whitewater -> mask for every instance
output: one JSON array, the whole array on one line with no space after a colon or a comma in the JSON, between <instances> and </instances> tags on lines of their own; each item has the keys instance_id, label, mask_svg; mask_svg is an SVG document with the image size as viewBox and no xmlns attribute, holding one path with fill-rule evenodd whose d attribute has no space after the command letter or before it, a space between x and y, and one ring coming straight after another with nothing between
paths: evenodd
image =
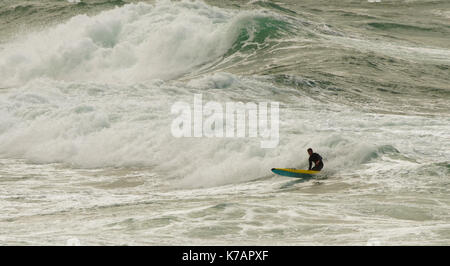
<instances>
[{"instance_id":1,"label":"whitewater","mask_svg":"<svg viewBox=\"0 0 450 266\"><path fill-rule=\"evenodd\" d=\"M67 1L45 0L38 3L16 0L0 3L0 245L7 245L304 245L450 245L450 4L445 1L383 1L379 2L327 1ZM194 96L200 94L205 102L279 102L279 142L275 148L261 148L261 138L174 137L170 127L175 118L170 106L180 101L193 104ZM273 175L271 168L308 168L308 147L323 155L325 167L320 176L309 181Z\"/></svg>"}]
</instances>

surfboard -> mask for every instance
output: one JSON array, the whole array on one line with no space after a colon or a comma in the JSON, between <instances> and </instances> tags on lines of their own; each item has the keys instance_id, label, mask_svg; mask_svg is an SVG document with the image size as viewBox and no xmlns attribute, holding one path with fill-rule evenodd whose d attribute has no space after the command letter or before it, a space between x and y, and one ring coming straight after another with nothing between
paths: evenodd
<instances>
[{"instance_id":1,"label":"surfboard","mask_svg":"<svg viewBox=\"0 0 450 266\"><path fill-rule=\"evenodd\" d=\"M308 178L312 177L317 174L321 172L320 171L316 171L299 169L281 168L272 168L271 171L276 174L283 176L299 178Z\"/></svg>"}]
</instances>

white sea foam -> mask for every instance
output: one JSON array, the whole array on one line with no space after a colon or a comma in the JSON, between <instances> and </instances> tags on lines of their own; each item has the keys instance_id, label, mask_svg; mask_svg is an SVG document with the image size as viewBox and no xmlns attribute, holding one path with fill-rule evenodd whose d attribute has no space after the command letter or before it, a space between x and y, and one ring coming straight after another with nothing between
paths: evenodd
<instances>
[{"instance_id":1,"label":"white sea foam","mask_svg":"<svg viewBox=\"0 0 450 266\"><path fill-rule=\"evenodd\" d=\"M240 31L252 17L264 16L260 11L244 11L240 12L213 7L199 1L183 1L179 2L159 1L153 5L144 3L130 4L92 16L80 15L73 17L66 22L42 31L31 33L11 43L5 44L0 53L0 87L20 85L36 78L48 78L67 81L92 81L118 84L118 82L131 83L152 79L172 79L200 65L221 57L232 46Z\"/></svg>"},{"instance_id":2,"label":"white sea foam","mask_svg":"<svg viewBox=\"0 0 450 266\"><path fill-rule=\"evenodd\" d=\"M85 245L160 244L268 244L360 244L364 245L419 244L447 244L449 238L448 161L450 154L449 118L433 114L429 116L395 115L389 112L366 112L356 105L333 102L323 95L324 87L316 87L321 81L292 74L299 65L295 64L280 76L241 75L209 71L198 77L197 66L220 59L233 44L240 29L255 17L265 15L261 12L220 9L201 2L160 1L155 4L131 4L92 16L77 16L58 26L32 33L14 42L2 44L0 51L0 212L1 242L7 244L80 244ZM178 101L191 102L195 93L201 93L206 101L280 102L280 143L275 149L260 149L260 139L244 138L174 138L170 131L172 117L169 106ZM401 46L379 48L376 44L329 36L335 43L359 50L368 49L420 60L427 57L445 63L447 53L439 50L405 49ZM277 176L269 172L272 167L307 168L308 147L322 155L325 165L321 176L308 181ZM266 50L256 52L255 60L265 61ZM336 91L336 98L346 96L344 88ZM176 79L182 74L194 71L190 78ZM320 46L314 48L314 56L322 51ZM295 59L296 50L285 55Z\"/></svg>"}]
</instances>

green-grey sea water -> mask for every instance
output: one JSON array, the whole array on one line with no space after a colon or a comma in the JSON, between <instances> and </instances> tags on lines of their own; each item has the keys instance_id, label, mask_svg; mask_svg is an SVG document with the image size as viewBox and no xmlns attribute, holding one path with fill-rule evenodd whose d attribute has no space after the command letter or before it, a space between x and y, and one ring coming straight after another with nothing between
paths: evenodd
<instances>
[{"instance_id":1,"label":"green-grey sea water","mask_svg":"<svg viewBox=\"0 0 450 266\"><path fill-rule=\"evenodd\" d=\"M450 1L384 1L254 1L207 1L5 0L0 3L0 245L335 245L450 245ZM195 94L202 94L204 102L278 102L280 106L279 145L270 149L261 148L259 138L175 138L171 131L173 104L180 101L193 103ZM274 175L269 170L274 167L306 168L308 147L323 155L325 167L321 176L310 180L294 179Z\"/></svg>"}]
</instances>

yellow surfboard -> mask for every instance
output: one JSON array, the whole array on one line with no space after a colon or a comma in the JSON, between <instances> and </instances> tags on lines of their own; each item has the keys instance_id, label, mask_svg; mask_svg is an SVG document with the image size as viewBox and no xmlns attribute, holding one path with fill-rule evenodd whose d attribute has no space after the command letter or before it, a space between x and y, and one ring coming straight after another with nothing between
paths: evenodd
<instances>
[{"instance_id":1,"label":"yellow surfboard","mask_svg":"<svg viewBox=\"0 0 450 266\"><path fill-rule=\"evenodd\" d=\"M276 174L289 177L305 178L312 177L312 176L317 174L321 172L320 171L306 170L300 169L280 168L272 168L271 171Z\"/></svg>"}]
</instances>

